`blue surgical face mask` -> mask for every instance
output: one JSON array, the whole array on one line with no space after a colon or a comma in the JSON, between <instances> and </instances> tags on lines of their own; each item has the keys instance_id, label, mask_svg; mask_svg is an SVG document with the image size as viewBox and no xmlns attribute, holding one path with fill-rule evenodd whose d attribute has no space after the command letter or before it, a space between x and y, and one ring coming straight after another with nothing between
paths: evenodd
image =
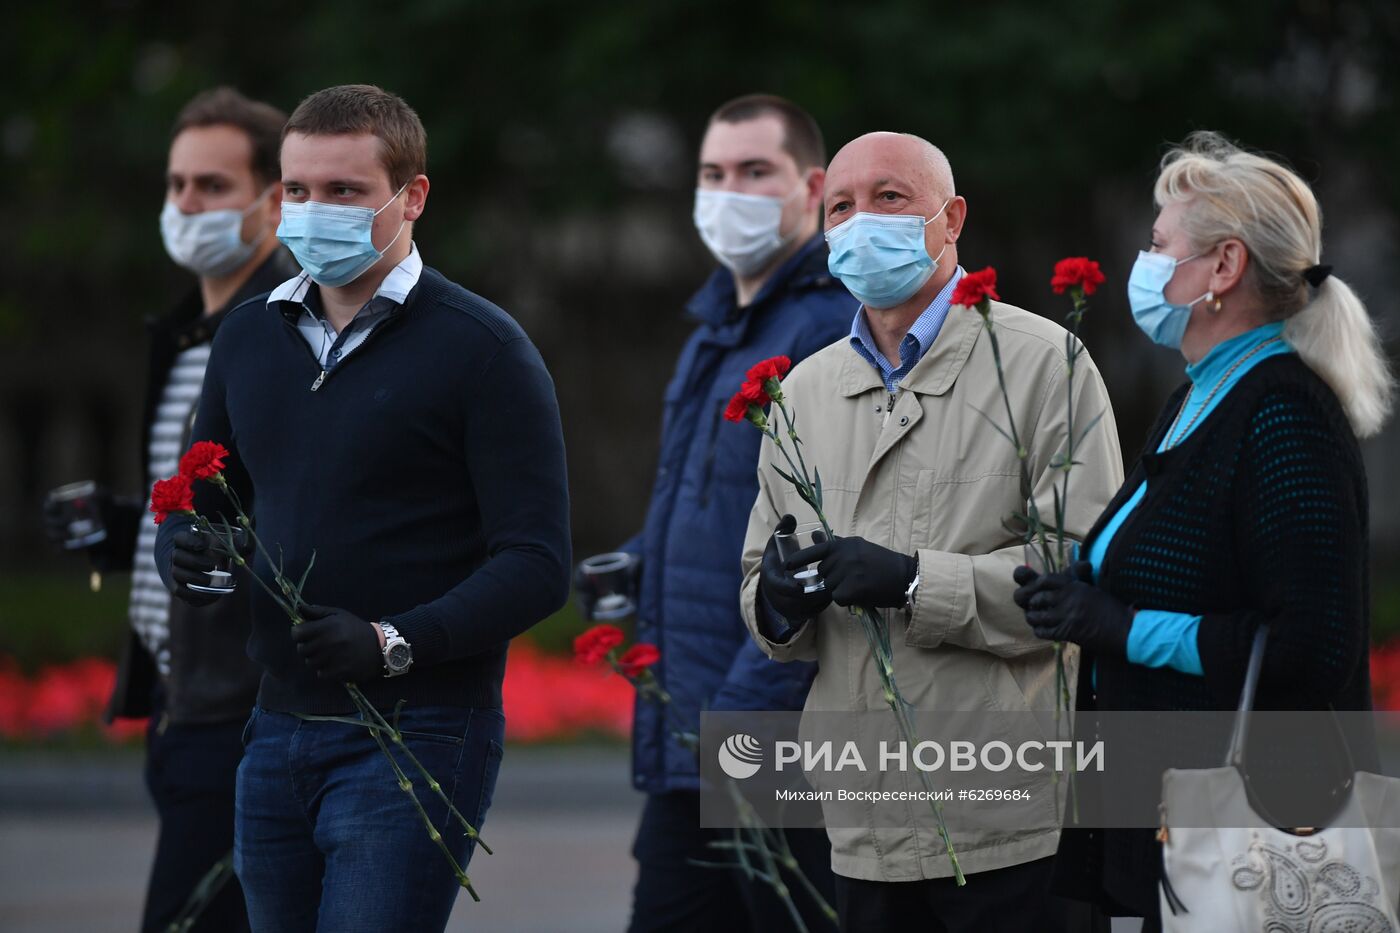
<instances>
[{"instance_id":1,"label":"blue surgical face mask","mask_svg":"<svg viewBox=\"0 0 1400 933\"><path fill-rule=\"evenodd\" d=\"M895 215L862 212L825 233L830 252L827 267L857 300L867 307L879 310L897 306L912 297L933 275L946 246L937 257L930 257L925 246L924 228L942 215L951 198L929 220L917 215Z\"/></svg>"},{"instance_id":2,"label":"blue surgical face mask","mask_svg":"<svg viewBox=\"0 0 1400 933\"><path fill-rule=\"evenodd\" d=\"M377 262L396 242L406 223L405 218L392 241L382 250L376 249L372 240L373 219L407 188L407 182L379 209L309 201L297 203L283 201L281 222L277 231L278 238L291 252L302 269L319 285L335 289L351 283Z\"/></svg>"},{"instance_id":3,"label":"blue surgical face mask","mask_svg":"<svg viewBox=\"0 0 1400 933\"><path fill-rule=\"evenodd\" d=\"M1165 254L1140 251L1130 275L1127 287L1129 302L1135 322L1152 341L1164 347L1179 349L1190 317L1191 308L1201 301L1211 299L1214 293L1210 291L1185 305L1170 304L1166 299L1164 291L1178 266L1204 255L1200 253L1178 260Z\"/></svg>"}]
</instances>

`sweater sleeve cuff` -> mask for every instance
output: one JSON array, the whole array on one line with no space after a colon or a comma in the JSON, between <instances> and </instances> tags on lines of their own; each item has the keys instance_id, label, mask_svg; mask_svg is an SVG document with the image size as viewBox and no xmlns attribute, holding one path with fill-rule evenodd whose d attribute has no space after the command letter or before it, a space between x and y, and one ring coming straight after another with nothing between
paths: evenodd
<instances>
[{"instance_id":1,"label":"sweater sleeve cuff","mask_svg":"<svg viewBox=\"0 0 1400 933\"><path fill-rule=\"evenodd\" d=\"M1204 672L1197 646L1197 633L1202 617L1182 613L1157 610L1139 610L1134 616L1127 643L1127 657L1130 662L1149 667L1169 667L1188 674L1202 676Z\"/></svg>"},{"instance_id":2,"label":"sweater sleeve cuff","mask_svg":"<svg viewBox=\"0 0 1400 933\"><path fill-rule=\"evenodd\" d=\"M392 625L408 643L412 651L415 664L435 664L447 659L450 646L450 637L445 627L431 610L422 605L412 610L395 616L388 616L383 620Z\"/></svg>"}]
</instances>

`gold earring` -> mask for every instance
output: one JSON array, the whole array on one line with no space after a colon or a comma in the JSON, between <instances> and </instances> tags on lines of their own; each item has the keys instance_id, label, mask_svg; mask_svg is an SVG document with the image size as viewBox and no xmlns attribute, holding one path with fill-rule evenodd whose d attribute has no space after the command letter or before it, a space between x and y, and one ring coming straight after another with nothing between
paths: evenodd
<instances>
[{"instance_id":1,"label":"gold earring","mask_svg":"<svg viewBox=\"0 0 1400 933\"><path fill-rule=\"evenodd\" d=\"M1223 304L1221 299L1218 297L1214 299L1213 310L1214 313L1217 314L1221 312Z\"/></svg>"}]
</instances>

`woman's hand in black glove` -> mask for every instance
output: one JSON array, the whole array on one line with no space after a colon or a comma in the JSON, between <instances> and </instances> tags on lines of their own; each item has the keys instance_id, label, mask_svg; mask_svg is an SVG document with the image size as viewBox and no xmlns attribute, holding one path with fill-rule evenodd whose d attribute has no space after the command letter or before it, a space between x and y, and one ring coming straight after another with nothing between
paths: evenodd
<instances>
[{"instance_id":1,"label":"woman's hand in black glove","mask_svg":"<svg viewBox=\"0 0 1400 933\"><path fill-rule=\"evenodd\" d=\"M1104 654L1125 656L1134 612L1117 599L1094 585L1092 566L1088 561L1078 561L1065 571L1042 575L1026 566L1017 567L1012 576L1019 588L1014 593L1014 601L1025 613L1027 621L1037 637L1050 641L1068 641Z\"/></svg>"}]
</instances>

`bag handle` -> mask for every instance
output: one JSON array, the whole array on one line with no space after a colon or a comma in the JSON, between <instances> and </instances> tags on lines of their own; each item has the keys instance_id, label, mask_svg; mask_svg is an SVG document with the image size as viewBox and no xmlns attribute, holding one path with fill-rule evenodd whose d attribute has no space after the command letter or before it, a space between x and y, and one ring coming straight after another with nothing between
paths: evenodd
<instances>
[{"instance_id":1,"label":"bag handle","mask_svg":"<svg viewBox=\"0 0 1400 933\"><path fill-rule=\"evenodd\" d=\"M1259 625L1254 636L1236 716L1233 725L1226 761L1227 766L1243 767L1245 748L1247 740L1249 714L1253 711L1268 633L1268 624L1264 623Z\"/></svg>"},{"instance_id":2,"label":"bag handle","mask_svg":"<svg viewBox=\"0 0 1400 933\"><path fill-rule=\"evenodd\" d=\"M1255 633L1247 666L1245 678L1227 752L1226 765L1236 767L1242 775L1246 774L1244 762L1250 714L1253 710L1263 663L1265 646L1268 635L1268 623L1261 623ZM1348 772L1355 773L1356 767L1348 740L1334 706L1328 703L1330 718L1338 736Z\"/></svg>"}]
</instances>

